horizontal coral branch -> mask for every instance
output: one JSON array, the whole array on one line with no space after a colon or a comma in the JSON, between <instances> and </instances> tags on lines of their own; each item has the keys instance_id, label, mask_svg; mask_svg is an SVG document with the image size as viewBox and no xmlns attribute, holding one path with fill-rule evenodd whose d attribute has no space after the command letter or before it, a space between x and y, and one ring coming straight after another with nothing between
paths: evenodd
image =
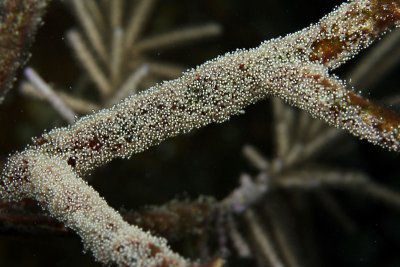
<instances>
[{"instance_id":1,"label":"horizontal coral branch","mask_svg":"<svg viewBox=\"0 0 400 267\"><path fill-rule=\"evenodd\" d=\"M122 211L120 212L124 220L156 235L166 238L169 242L173 242L185 240L194 240L206 236L216 212L217 203L212 197L201 197L192 201L186 199L181 201L175 200L166 203L160 206L147 206L138 210L132 211ZM30 199L24 199L17 202L5 202L0 201L0 233L14 233L30 235L41 234L59 234L63 235L72 233L61 223L45 214L39 208L37 202Z\"/></svg>"},{"instance_id":2,"label":"horizontal coral branch","mask_svg":"<svg viewBox=\"0 0 400 267\"><path fill-rule=\"evenodd\" d=\"M301 43L298 38L301 33L306 40L314 36L317 40L319 30L314 25L307 29L284 38L269 41L255 49L238 51L210 61L184 74L181 78L157 85L146 92L127 99L110 109L83 118L70 127L54 130L35 140L32 148L48 153L60 156L80 174L88 172L94 168L117 157L125 158L158 144L167 138L199 128L211 123L227 121L230 116L241 113L246 106L270 95L279 96L295 106L299 107L334 126L348 130L355 135L393 150L398 150L400 138L399 127L399 116L376 106L347 88L344 82L330 75L327 68L319 62L310 61L304 54L298 53ZM359 25L359 17L351 15L355 6L361 5L360 14L366 13L369 1L358 1L344 4L316 25L323 25L335 19L338 25L344 20L348 25L353 17L354 25ZM356 47L350 46L343 54L349 55L359 51L360 46L358 41ZM303 42L303 52L312 49L312 41ZM363 36L365 29L354 27L354 34ZM391 26L399 25L397 19ZM368 43L373 39L369 36Z\"/></svg>"}]
</instances>

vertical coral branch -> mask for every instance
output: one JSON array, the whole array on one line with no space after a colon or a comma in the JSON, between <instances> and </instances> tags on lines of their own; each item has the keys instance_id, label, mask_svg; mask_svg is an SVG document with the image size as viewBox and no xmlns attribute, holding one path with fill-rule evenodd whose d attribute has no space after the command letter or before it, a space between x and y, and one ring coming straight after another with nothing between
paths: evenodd
<instances>
[{"instance_id":1,"label":"vertical coral branch","mask_svg":"<svg viewBox=\"0 0 400 267\"><path fill-rule=\"evenodd\" d=\"M28 55L27 50L33 39L36 31L38 27L42 22L41 18L49 1L47 0L4 0L0 2L0 104L5 94L11 86L14 79L15 73L21 65L23 65Z\"/></svg>"}]
</instances>

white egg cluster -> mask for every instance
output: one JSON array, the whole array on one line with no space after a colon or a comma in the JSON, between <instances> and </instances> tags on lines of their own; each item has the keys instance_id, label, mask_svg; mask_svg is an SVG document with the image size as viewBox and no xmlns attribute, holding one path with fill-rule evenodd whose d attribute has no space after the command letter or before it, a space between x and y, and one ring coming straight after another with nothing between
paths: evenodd
<instances>
[{"instance_id":1,"label":"white egg cluster","mask_svg":"<svg viewBox=\"0 0 400 267\"><path fill-rule=\"evenodd\" d=\"M125 158L158 144L165 139L214 123L226 121L230 116L242 113L246 106L270 95L277 96L294 105L303 109L333 125L347 130L360 137L393 150L399 150L400 132L398 120L394 115L377 107L346 88L345 82L329 74L329 69L336 67L358 52L390 27L399 26L399 1L385 1L385 7L379 6L379 2L366 0L347 3L323 18L321 22L297 33L263 43L258 49L241 50L221 56L185 73L181 78L158 85L145 92L127 99L109 109L84 117L71 126L53 130L36 139L25 151L10 157L1 181L1 195L13 200L25 195L36 199L55 217L73 229L81 236L86 247L91 250L99 261L107 263L112 262L122 266L185 266L184 260L170 251L163 240L152 237L133 226L128 226L115 211L111 209L97 193L78 177L89 172L96 167L118 157Z\"/></svg>"}]
</instances>

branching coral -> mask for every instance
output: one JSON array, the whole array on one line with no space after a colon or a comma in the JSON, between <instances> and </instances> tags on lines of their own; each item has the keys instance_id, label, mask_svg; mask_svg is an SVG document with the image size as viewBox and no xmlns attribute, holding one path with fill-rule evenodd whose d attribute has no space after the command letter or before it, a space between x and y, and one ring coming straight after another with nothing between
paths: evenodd
<instances>
[{"instance_id":1,"label":"branching coral","mask_svg":"<svg viewBox=\"0 0 400 267\"><path fill-rule=\"evenodd\" d=\"M274 266L319 266L309 260L318 254L310 248L301 246L302 230L297 224L297 213L304 212L292 203L300 202L310 204L312 194L323 205L324 211L334 219L348 233L355 233L355 224L331 194L332 189L347 191L352 194L362 195L396 208L400 209L400 195L390 189L371 181L367 174L356 170L349 170L332 166L328 163L321 164L316 158L324 157L329 146L335 146L337 151L343 150L347 144L343 144L343 131L327 127L320 121L311 119L310 115L303 112L296 111L293 107L285 106L280 99L272 99L273 108L274 132L272 140L276 141L274 157L270 160L265 157L252 146L246 145L243 149L243 154L259 173L253 177L248 174L241 174L240 179L240 185L234 190L221 202L220 211L225 216L225 234L240 258L254 257L261 266L270 264ZM239 225L247 231L239 231ZM314 239L311 235L307 239Z\"/></svg>"},{"instance_id":2,"label":"branching coral","mask_svg":"<svg viewBox=\"0 0 400 267\"><path fill-rule=\"evenodd\" d=\"M141 36L156 2L153 0L127 1L118 0L99 3L95 1L84 1L74 0L66 2L71 8L76 16L80 27L69 30L66 34L66 38L74 55L85 72L82 76L88 78L90 83L82 87L80 91L89 92L93 96L85 99L74 94L70 94L60 90L54 90L42 83L38 83L36 79L28 72L26 76L28 82L22 83L21 88L24 93L46 100L53 105L60 115L69 122L73 123L75 113L84 114L118 103L122 99L137 92L159 80L176 78L185 70L176 64L164 62L148 57L149 52L160 51L189 43L197 42L218 35L221 31L220 27L213 23L189 27L155 35L147 38ZM95 100L95 93L99 94L99 100ZM52 97L47 93L50 89ZM66 108L59 109L60 105Z\"/></svg>"},{"instance_id":3,"label":"branching coral","mask_svg":"<svg viewBox=\"0 0 400 267\"><path fill-rule=\"evenodd\" d=\"M34 198L53 216L66 224L80 235L86 248L91 250L98 261L125 266L185 266L191 264L167 248L164 240L153 237L134 226L128 226L115 211L108 207L105 201L79 177L116 158L125 158L158 144L165 139L214 123L226 121L230 116L241 113L246 106L268 96L277 96L327 122L332 125L348 130L355 135L392 150L399 150L399 120L396 115L376 106L347 88L344 82L329 73L391 28L398 27L400 19L399 1L364 1L360 0L343 4L316 24L299 32L263 43L260 47L246 51L241 50L221 56L185 73L181 78L157 85L145 92L125 100L109 109L84 117L69 127L53 130L37 139L23 151L10 157L6 165L1 181L1 196L10 200L18 200L25 197ZM250 210L247 216L250 221L256 222Z\"/></svg>"},{"instance_id":4,"label":"branching coral","mask_svg":"<svg viewBox=\"0 0 400 267\"><path fill-rule=\"evenodd\" d=\"M47 5L48 0L15 1L10 0L5 0L0 3L0 56L0 103L7 90L11 87L15 73L21 67L28 56L26 52L28 47L32 41L36 31L42 22L41 19Z\"/></svg>"}]
</instances>

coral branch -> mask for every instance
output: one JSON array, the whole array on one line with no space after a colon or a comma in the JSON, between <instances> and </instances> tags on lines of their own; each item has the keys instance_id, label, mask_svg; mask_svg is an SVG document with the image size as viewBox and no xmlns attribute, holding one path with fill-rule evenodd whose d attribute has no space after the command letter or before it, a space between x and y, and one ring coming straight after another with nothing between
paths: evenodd
<instances>
[{"instance_id":1,"label":"coral branch","mask_svg":"<svg viewBox=\"0 0 400 267\"><path fill-rule=\"evenodd\" d=\"M0 104L5 93L11 86L14 79L15 73L24 62L27 56L27 48L31 43L38 27L42 22L41 18L44 13L48 0L31 0L27 1L21 0L4 0L0 2Z\"/></svg>"},{"instance_id":2,"label":"coral branch","mask_svg":"<svg viewBox=\"0 0 400 267\"><path fill-rule=\"evenodd\" d=\"M185 240L195 240L203 237L207 235L216 211L217 203L212 197L201 197L191 201L186 199L181 201L175 200L166 203L160 206L147 206L138 210L132 211L122 211L120 212L124 220L156 235L166 238L169 242L173 242ZM72 233L61 223L45 214L39 207L37 202L30 199L24 199L17 202L12 202L0 201L0 232L14 232L20 234L68 234Z\"/></svg>"},{"instance_id":3,"label":"coral branch","mask_svg":"<svg viewBox=\"0 0 400 267\"><path fill-rule=\"evenodd\" d=\"M231 116L242 113L245 107L268 96L277 96L334 126L346 129L355 135L392 150L400 150L400 121L397 116L373 104L351 91L347 90L344 82L329 74L329 69L334 68L365 47L391 27L399 26L399 1L367 1L361 0L343 4L336 10L322 19L320 23L297 33L266 42L256 49L236 51L217 58L183 74L181 78L157 85L145 92L126 99L111 108L82 118L73 125L51 131L36 139L25 151L10 157L6 165L0 184L0 195L14 201L27 196L36 199L50 214L70 227L82 237L85 247L91 250L98 260L105 263L114 263L121 266L187 266L187 262L168 248L163 239L153 237L134 226L129 226L95 191L78 177L115 158L127 158L161 142L166 139L214 123L224 122ZM264 239L258 239L265 255L271 262L281 265L279 258L272 251ZM262 229L258 229L251 213L247 213L249 222L253 221L253 233L255 238ZM138 32L133 29L131 41L135 40ZM147 9L147 2L141 1L142 9Z\"/></svg>"},{"instance_id":4,"label":"coral branch","mask_svg":"<svg viewBox=\"0 0 400 267\"><path fill-rule=\"evenodd\" d=\"M43 96L54 108L54 109L58 111L60 115L64 117L69 123L74 123L76 115L62 100L46 82L32 69L28 67L23 71L28 81L30 81L40 93L39 94Z\"/></svg>"},{"instance_id":5,"label":"coral branch","mask_svg":"<svg viewBox=\"0 0 400 267\"><path fill-rule=\"evenodd\" d=\"M80 174L88 172L92 169L117 157L125 158L158 144L165 139L206 125L210 123L226 121L230 116L240 113L248 105L270 95L275 95L307 111L332 125L348 130L355 135L393 150L399 150L400 132L399 119L397 115L378 107L351 91L346 90L344 82L329 75L328 70L320 64L306 61L294 53L288 54L287 48L293 40L293 34L284 38L272 40L255 49L227 54L186 73L179 79L157 85L146 92L128 99L108 110L104 110L96 114L84 117L71 127L53 130L35 141L36 149L60 156ZM334 14L346 14L345 10L353 7L354 3L342 5ZM321 21L321 25L327 20L329 16Z\"/></svg>"},{"instance_id":6,"label":"coral branch","mask_svg":"<svg viewBox=\"0 0 400 267\"><path fill-rule=\"evenodd\" d=\"M312 61L318 62L323 64L329 68L336 68L358 53L361 49L365 48L389 29L400 26L400 5L399 1L387 0L362 0L360 1L354 1L344 4L333 12L324 17L319 23L293 35L293 37L298 43L289 49L296 48L298 52L303 53Z\"/></svg>"},{"instance_id":7,"label":"coral branch","mask_svg":"<svg viewBox=\"0 0 400 267\"><path fill-rule=\"evenodd\" d=\"M156 36L150 37L139 42L133 48L131 53L135 54L139 54L145 52L153 50L162 50L171 47L175 47L185 43L186 42L190 42L196 39L202 39L213 36L221 34L221 26L214 24L205 25L196 27L192 27L185 29L180 29L175 31L162 34Z\"/></svg>"},{"instance_id":8,"label":"coral branch","mask_svg":"<svg viewBox=\"0 0 400 267\"><path fill-rule=\"evenodd\" d=\"M1 193L6 199L17 201L23 198L31 198L36 200L54 217L81 236L85 248L91 250L98 261L107 264L112 262L120 266L185 266L189 265L184 259L170 251L164 239L154 237L135 226L129 226L117 212L107 205L106 201L100 197L98 193L85 182L77 176L71 167L57 157L50 157L34 151L28 151L14 156L14 165L10 166L9 171L5 176L16 178L12 181L8 180L2 180L7 191Z\"/></svg>"}]
</instances>

